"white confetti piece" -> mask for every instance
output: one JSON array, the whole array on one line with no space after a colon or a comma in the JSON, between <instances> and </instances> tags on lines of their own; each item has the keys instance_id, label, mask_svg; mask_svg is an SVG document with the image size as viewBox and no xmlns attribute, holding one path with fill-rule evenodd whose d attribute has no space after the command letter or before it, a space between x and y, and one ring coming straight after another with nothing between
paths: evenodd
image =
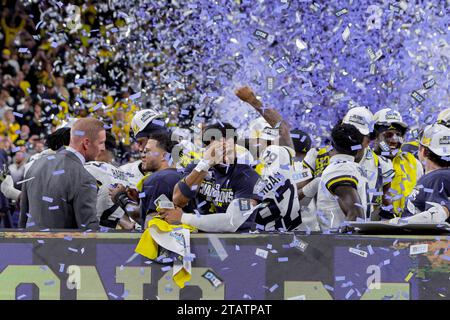
<instances>
[{"instance_id":1,"label":"white confetti piece","mask_svg":"<svg viewBox=\"0 0 450 320\"><path fill-rule=\"evenodd\" d=\"M257 248L255 253L256 255L265 259L267 259L267 257L269 253L268 251L258 248Z\"/></svg>"},{"instance_id":2,"label":"white confetti piece","mask_svg":"<svg viewBox=\"0 0 450 320\"><path fill-rule=\"evenodd\" d=\"M428 251L428 244L418 244L416 245L411 245L410 248L410 255L415 255L423 253L427 253Z\"/></svg>"},{"instance_id":3,"label":"white confetti piece","mask_svg":"<svg viewBox=\"0 0 450 320\"><path fill-rule=\"evenodd\" d=\"M366 258L368 255L368 253L362 250L361 250L354 248L349 248L349 252L350 252L359 256Z\"/></svg>"}]
</instances>

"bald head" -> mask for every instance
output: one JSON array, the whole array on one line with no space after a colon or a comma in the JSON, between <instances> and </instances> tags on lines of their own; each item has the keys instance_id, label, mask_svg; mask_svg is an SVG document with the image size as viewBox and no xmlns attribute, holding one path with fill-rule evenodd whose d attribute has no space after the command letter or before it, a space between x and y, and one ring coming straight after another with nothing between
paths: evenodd
<instances>
[{"instance_id":1,"label":"bald head","mask_svg":"<svg viewBox=\"0 0 450 320\"><path fill-rule=\"evenodd\" d=\"M73 125L71 129L70 146L81 153L85 157L86 161L94 161L98 154L105 149L106 132L105 131L103 122L93 118L81 118L76 121Z\"/></svg>"}]
</instances>

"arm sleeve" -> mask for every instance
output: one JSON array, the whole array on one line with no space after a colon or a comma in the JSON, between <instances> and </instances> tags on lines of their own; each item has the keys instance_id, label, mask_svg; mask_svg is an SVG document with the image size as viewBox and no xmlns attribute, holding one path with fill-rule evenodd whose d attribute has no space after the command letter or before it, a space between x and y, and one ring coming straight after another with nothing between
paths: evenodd
<instances>
[{"instance_id":1,"label":"arm sleeve","mask_svg":"<svg viewBox=\"0 0 450 320\"><path fill-rule=\"evenodd\" d=\"M358 180L356 176L351 174L356 169L347 163L338 163L326 169L330 170L323 171L322 178L321 180L327 189L331 194L335 194L334 192L337 186L349 186L357 189L358 184Z\"/></svg>"},{"instance_id":2,"label":"arm sleeve","mask_svg":"<svg viewBox=\"0 0 450 320\"><path fill-rule=\"evenodd\" d=\"M229 207L225 213L219 213L207 215L196 215L187 213L183 213L180 221L184 224L190 225L196 228L205 232L236 232L239 228L252 214L260 205L254 207L249 211L244 213L237 208L231 207L235 205L231 203Z\"/></svg>"},{"instance_id":3,"label":"arm sleeve","mask_svg":"<svg viewBox=\"0 0 450 320\"><path fill-rule=\"evenodd\" d=\"M99 227L99 221L97 217L97 211L96 207L97 201L97 188L95 179L91 177L92 178L85 178L81 185L76 189L78 189L74 197L73 204L74 212L76 221L79 228L97 230Z\"/></svg>"}]
</instances>

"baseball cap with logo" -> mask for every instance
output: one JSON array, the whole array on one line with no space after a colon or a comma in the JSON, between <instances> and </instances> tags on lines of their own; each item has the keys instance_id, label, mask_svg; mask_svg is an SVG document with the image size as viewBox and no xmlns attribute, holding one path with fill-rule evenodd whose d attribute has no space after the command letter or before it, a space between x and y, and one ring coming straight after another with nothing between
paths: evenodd
<instances>
[{"instance_id":1,"label":"baseball cap with logo","mask_svg":"<svg viewBox=\"0 0 450 320\"><path fill-rule=\"evenodd\" d=\"M434 124L428 126L425 128L421 139L420 144L429 149L434 153L439 156L450 156L450 129L443 125L439 124Z\"/></svg>"},{"instance_id":2,"label":"baseball cap with logo","mask_svg":"<svg viewBox=\"0 0 450 320\"><path fill-rule=\"evenodd\" d=\"M352 125L356 127L360 133L366 136L370 134L371 130L370 127L373 122L373 114L367 107L358 106L349 110L342 120L342 123L348 124Z\"/></svg>"},{"instance_id":3,"label":"baseball cap with logo","mask_svg":"<svg viewBox=\"0 0 450 320\"><path fill-rule=\"evenodd\" d=\"M437 118L437 123L440 124L450 127L450 108L448 108L440 112Z\"/></svg>"},{"instance_id":4,"label":"baseball cap with logo","mask_svg":"<svg viewBox=\"0 0 450 320\"><path fill-rule=\"evenodd\" d=\"M164 118L164 114L157 112L151 109L145 109L137 112L133 118L131 123L131 127L133 131L135 138L139 138L145 135L149 130L148 126L151 126L152 122L156 119L160 119ZM163 123L157 127L162 128ZM157 124L154 125L157 126Z\"/></svg>"},{"instance_id":5,"label":"baseball cap with logo","mask_svg":"<svg viewBox=\"0 0 450 320\"><path fill-rule=\"evenodd\" d=\"M398 125L405 129L409 126L404 122L403 121L401 114L397 111L390 108L385 108L378 111L374 114L374 118L375 124L385 126Z\"/></svg>"},{"instance_id":6,"label":"baseball cap with logo","mask_svg":"<svg viewBox=\"0 0 450 320\"><path fill-rule=\"evenodd\" d=\"M250 133L249 138L253 139L257 138L265 140L272 141L278 138L279 136L279 129L275 128L272 128L270 124L262 117L260 117L256 119L251 121L249 125L249 129Z\"/></svg>"}]
</instances>

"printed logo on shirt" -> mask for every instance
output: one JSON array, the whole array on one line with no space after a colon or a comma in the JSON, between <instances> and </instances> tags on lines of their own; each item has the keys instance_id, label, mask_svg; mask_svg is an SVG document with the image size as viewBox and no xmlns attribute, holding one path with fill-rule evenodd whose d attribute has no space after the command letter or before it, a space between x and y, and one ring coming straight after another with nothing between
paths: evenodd
<instances>
[{"instance_id":1,"label":"printed logo on shirt","mask_svg":"<svg viewBox=\"0 0 450 320\"><path fill-rule=\"evenodd\" d=\"M201 186L199 193L207 198L208 201L212 201L215 205L221 207L225 205L223 204L228 205L234 198L234 193L231 189L225 188L221 188L221 184L217 184L214 186L210 183L204 182Z\"/></svg>"}]
</instances>

